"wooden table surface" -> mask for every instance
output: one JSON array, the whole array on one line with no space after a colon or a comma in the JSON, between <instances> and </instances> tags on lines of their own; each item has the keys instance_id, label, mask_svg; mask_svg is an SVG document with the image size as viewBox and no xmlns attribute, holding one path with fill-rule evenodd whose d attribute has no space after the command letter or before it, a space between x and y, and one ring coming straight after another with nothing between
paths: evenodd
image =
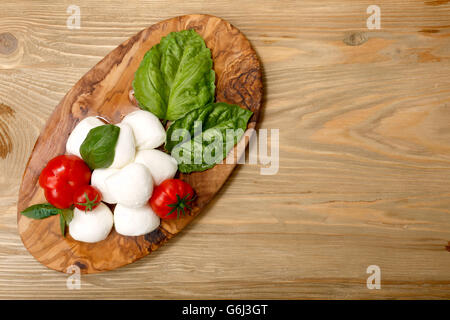
<instances>
[{"instance_id":1,"label":"wooden table surface","mask_svg":"<svg viewBox=\"0 0 450 320\"><path fill-rule=\"evenodd\" d=\"M99 1L73 0L67 1L1 0L0 20L0 298L285 298L345 298L450 298L450 1L267 1ZM177 237L149 256L131 265L111 272L82 276L80 290L67 290L67 275L50 270L38 263L23 247L17 231L16 206L22 174L36 139L55 106L79 78L115 47L140 30L163 19L190 13L205 13L223 17L244 32L256 50L264 66L265 100L259 129L279 129L280 165L277 175L260 175L260 165L243 165L236 169L222 190L202 214ZM366 8L374 3L381 8L381 30L368 30ZM368 265L378 265L381 270L381 289L369 290L366 286ZM81 7L81 29L68 29L66 23L70 3Z\"/></svg>"}]
</instances>

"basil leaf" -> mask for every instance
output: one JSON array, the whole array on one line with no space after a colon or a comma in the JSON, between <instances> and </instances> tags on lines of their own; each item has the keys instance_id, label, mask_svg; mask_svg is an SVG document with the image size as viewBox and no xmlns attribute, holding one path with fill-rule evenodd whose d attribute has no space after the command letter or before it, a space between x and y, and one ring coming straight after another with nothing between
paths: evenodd
<instances>
[{"instance_id":1,"label":"basil leaf","mask_svg":"<svg viewBox=\"0 0 450 320\"><path fill-rule=\"evenodd\" d=\"M68 226L72 220L74 215L73 210L74 209L66 209L62 210L61 214L64 218L66 225Z\"/></svg>"},{"instance_id":2,"label":"basil leaf","mask_svg":"<svg viewBox=\"0 0 450 320\"><path fill-rule=\"evenodd\" d=\"M160 43L152 47L145 55L135 74L133 83L134 95L139 104L140 108L151 112L161 119L172 120L179 119L191 110L204 106L214 100L215 86L215 75L212 65L211 53L201 36L191 29L178 32L173 32L161 39Z\"/></svg>"},{"instance_id":3,"label":"basil leaf","mask_svg":"<svg viewBox=\"0 0 450 320\"><path fill-rule=\"evenodd\" d=\"M80 147L80 153L83 159L88 165L92 169L109 167L113 162L115 153L115 149L121 128L111 124L107 124L91 129Z\"/></svg>"},{"instance_id":4,"label":"basil leaf","mask_svg":"<svg viewBox=\"0 0 450 320\"><path fill-rule=\"evenodd\" d=\"M247 123L253 113L236 105L232 105L224 103L213 103L202 108L196 109L186 114L183 118L179 119L172 123L167 132L166 142L165 147L177 161L179 171L186 173L197 171L203 171L212 167L223 160L227 154L242 137L247 127Z\"/></svg>"},{"instance_id":5,"label":"basil leaf","mask_svg":"<svg viewBox=\"0 0 450 320\"><path fill-rule=\"evenodd\" d=\"M61 209L57 208L52 205L48 203L44 203L46 204L39 204L33 205L21 212L21 214L29 218L36 219L42 219L61 213Z\"/></svg>"},{"instance_id":6,"label":"basil leaf","mask_svg":"<svg viewBox=\"0 0 450 320\"><path fill-rule=\"evenodd\" d=\"M60 214L60 224L61 234L62 234L64 238L65 236L65 231L66 223L64 217L64 215L62 214Z\"/></svg>"}]
</instances>

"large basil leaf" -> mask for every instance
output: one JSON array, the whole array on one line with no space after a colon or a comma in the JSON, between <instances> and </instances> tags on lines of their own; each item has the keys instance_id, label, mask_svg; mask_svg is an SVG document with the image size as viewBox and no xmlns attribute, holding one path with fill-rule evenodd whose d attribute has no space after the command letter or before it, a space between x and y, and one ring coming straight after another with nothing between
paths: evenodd
<instances>
[{"instance_id":1,"label":"large basil leaf","mask_svg":"<svg viewBox=\"0 0 450 320\"><path fill-rule=\"evenodd\" d=\"M46 204L39 204L33 205L22 211L21 214L29 218L36 219L43 219L53 215L61 214L62 210L63 209L59 209L48 203L44 203Z\"/></svg>"},{"instance_id":2,"label":"large basil leaf","mask_svg":"<svg viewBox=\"0 0 450 320\"><path fill-rule=\"evenodd\" d=\"M83 159L88 165L92 169L109 167L113 162L115 153L115 149L120 131L120 128L111 124L108 124L100 126L91 129L80 147L80 153Z\"/></svg>"},{"instance_id":3,"label":"large basil leaf","mask_svg":"<svg viewBox=\"0 0 450 320\"><path fill-rule=\"evenodd\" d=\"M232 105L224 103L212 103L202 108L196 109L188 113L182 118L172 123L168 130L165 147L177 161L179 171L186 173L197 171L203 171L212 167L223 160L231 149L242 137L246 129L248 121L252 114L249 110L241 108L236 105Z\"/></svg>"},{"instance_id":4,"label":"large basil leaf","mask_svg":"<svg viewBox=\"0 0 450 320\"><path fill-rule=\"evenodd\" d=\"M152 47L145 55L135 74L133 83L134 95L141 108L151 112L161 119L172 120L177 120L192 110L213 102L215 89L215 74L212 68L211 52L206 46L204 40L193 30L184 30L179 32L173 32L161 39L160 43Z\"/></svg>"}]
</instances>

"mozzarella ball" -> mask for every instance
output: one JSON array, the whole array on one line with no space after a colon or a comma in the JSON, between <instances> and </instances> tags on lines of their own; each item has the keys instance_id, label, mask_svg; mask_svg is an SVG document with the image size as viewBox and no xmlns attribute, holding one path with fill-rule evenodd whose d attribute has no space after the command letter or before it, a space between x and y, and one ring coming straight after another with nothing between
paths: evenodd
<instances>
[{"instance_id":1,"label":"mozzarella ball","mask_svg":"<svg viewBox=\"0 0 450 320\"><path fill-rule=\"evenodd\" d=\"M109 190L105 180L110 176L115 173L119 172L119 169L111 168L98 168L100 169L96 169L92 172L91 179L91 185L95 187L101 192L102 196L102 201L106 202L107 203L113 204L117 203L117 201L114 196L113 196Z\"/></svg>"},{"instance_id":2,"label":"mozzarella ball","mask_svg":"<svg viewBox=\"0 0 450 320\"><path fill-rule=\"evenodd\" d=\"M94 128L106 124L99 119L100 118L90 116L84 119L78 123L71 133L66 143L66 153L70 154L75 155L81 158L80 149L81 144L83 143L86 137L90 130Z\"/></svg>"},{"instance_id":3,"label":"mozzarella ball","mask_svg":"<svg viewBox=\"0 0 450 320\"><path fill-rule=\"evenodd\" d=\"M69 224L69 232L73 239L84 242L92 243L101 241L106 239L112 228L114 219L111 211L105 204L101 203L94 210L85 212L84 210L74 209L74 213L72 221Z\"/></svg>"},{"instance_id":4,"label":"mozzarella ball","mask_svg":"<svg viewBox=\"0 0 450 320\"><path fill-rule=\"evenodd\" d=\"M135 140L132 129L128 124L124 123L120 123L116 125L121 129L118 138L115 149L115 153L113 162L110 166L110 168L117 168L119 169L132 162L133 162L135 155Z\"/></svg>"},{"instance_id":5,"label":"mozzarella ball","mask_svg":"<svg viewBox=\"0 0 450 320\"><path fill-rule=\"evenodd\" d=\"M173 178L177 172L178 166L176 159L164 152L154 149L152 150L139 150L136 155L135 160L136 163L140 163L146 166L149 170L152 176L154 184L157 185L161 184L164 180Z\"/></svg>"},{"instance_id":6,"label":"mozzarella ball","mask_svg":"<svg viewBox=\"0 0 450 320\"><path fill-rule=\"evenodd\" d=\"M119 170L119 172L113 174L106 178L105 182L110 193L117 201L117 203L134 208L140 207L147 203L153 191L153 183L151 175L148 169L143 164L137 163L132 163Z\"/></svg>"},{"instance_id":7,"label":"mozzarella ball","mask_svg":"<svg viewBox=\"0 0 450 320\"><path fill-rule=\"evenodd\" d=\"M130 208L125 206L119 203L115 208L114 213L114 223L116 231L120 234L127 236L137 236L144 235L151 232L157 228L160 224L160 219L153 211L149 205L147 205L137 208Z\"/></svg>"},{"instance_id":8,"label":"mozzarella ball","mask_svg":"<svg viewBox=\"0 0 450 320\"><path fill-rule=\"evenodd\" d=\"M163 126L160 121L153 113L146 111L142 110L138 110L131 113L124 117L125 118L121 121L130 125L133 131L135 137L136 143L136 147L139 149L150 149L157 148L165 142L166 137L166 133Z\"/></svg>"}]
</instances>

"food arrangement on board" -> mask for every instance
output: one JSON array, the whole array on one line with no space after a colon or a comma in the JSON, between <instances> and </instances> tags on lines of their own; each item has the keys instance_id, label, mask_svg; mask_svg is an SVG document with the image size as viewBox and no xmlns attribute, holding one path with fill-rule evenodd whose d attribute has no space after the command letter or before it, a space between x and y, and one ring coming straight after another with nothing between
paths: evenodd
<instances>
[{"instance_id":1,"label":"food arrangement on board","mask_svg":"<svg viewBox=\"0 0 450 320\"><path fill-rule=\"evenodd\" d=\"M42 219L59 214L61 234L66 236L66 228L73 239L82 242L93 243L105 240L113 228L122 236L140 236L150 233L159 227L161 219L177 219L189 212L196 197L195 191L187 182L176 178L177 172L188 173L208 170L221 162L243 135L252 112L239 106L215 101L215 74L210 50L198 33L191 29L170 33L147 52L135 74L133 84L134 96L141 109L128 114L118 123L108 123L100 116L89 116L80 121L71 132L66 143L66 153L50 160L40 174L39 185L43 189L47 203L35 204L22 211L21 215L34 219Z\"/></svg>"}]
</instances>

